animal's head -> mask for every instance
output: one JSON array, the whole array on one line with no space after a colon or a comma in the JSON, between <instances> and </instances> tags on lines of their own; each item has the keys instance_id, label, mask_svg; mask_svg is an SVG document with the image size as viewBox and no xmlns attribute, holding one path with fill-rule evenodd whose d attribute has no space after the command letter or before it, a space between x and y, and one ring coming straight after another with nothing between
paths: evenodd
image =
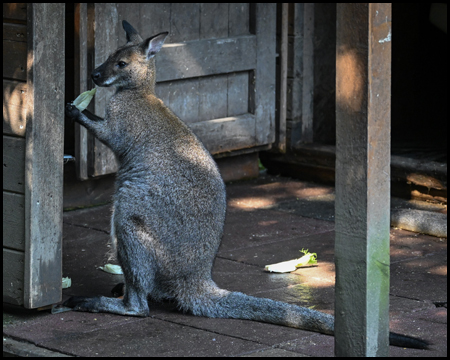
<instances>
[{"instance_id":1,"label":"animal's head","mask_svg":"<svg viewBox=\"0 0 450 360\"><path fill-rule=\"evenodd\" d=\"M127 41L126 45L118 48L115 52L110 55L106 61L92 72L91 77L96 85L107 87L113 85L124 88L137 88L142 86L154 88L155 78L155 70L154 57L160 50L169 32L163 32L143 40L139 34L127 21L123 20L122 24L126 34Z\"/></svg>"}]
</instances>

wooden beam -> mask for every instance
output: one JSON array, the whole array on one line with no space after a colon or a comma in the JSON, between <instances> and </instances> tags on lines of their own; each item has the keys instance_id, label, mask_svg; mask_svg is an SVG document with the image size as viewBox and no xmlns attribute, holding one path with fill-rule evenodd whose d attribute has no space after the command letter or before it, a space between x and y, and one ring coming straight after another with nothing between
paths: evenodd
<instances>
[{"instance_id":1,"label":"wooden beam","mask_svg":"<svg viewBox=\"0 0 450 360\"><path fill-rule=\"evenodd\" d=\"M390 153L390 86L391 52L391 4L367 3L338 4L337 11L336 83L336 214L336 238L335 249L336 271L336 299L335 350L336 356L388 356L389 258Z\"/></svg>"},{"instance_id":2,"label":"wooden beam","mask_svg":"<svg viewBox=\"0 0 450 360\"><path fill-rule=\"evenodd\" d=\"M56 3L28 3L27 30L28 48L27 55L27 117L25 159L25 224L24 307L29 308L36 308L61 301L62 272L63 166L64 124L65 34L65 5Z\"/></svg>"}]
</instances>

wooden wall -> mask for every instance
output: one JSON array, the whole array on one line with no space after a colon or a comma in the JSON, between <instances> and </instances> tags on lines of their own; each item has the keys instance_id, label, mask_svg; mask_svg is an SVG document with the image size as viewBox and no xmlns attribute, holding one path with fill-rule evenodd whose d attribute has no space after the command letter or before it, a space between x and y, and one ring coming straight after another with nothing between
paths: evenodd
<instances>
[{"instance_id":1,"label":"wooden wall","mask_svg":"<svg viewBox=\"0 0 450 360\"><path fill-rule=\"evenodd\" d=\"M25 147L27 87L26 83L27 55L27 27L26 23L27 11L27 4L11 4L7 7L4 3L3 8L3 156L3 272L4 276L3 287L4 301L23 305L25 233Z\"/></svg>"}]
</instances>

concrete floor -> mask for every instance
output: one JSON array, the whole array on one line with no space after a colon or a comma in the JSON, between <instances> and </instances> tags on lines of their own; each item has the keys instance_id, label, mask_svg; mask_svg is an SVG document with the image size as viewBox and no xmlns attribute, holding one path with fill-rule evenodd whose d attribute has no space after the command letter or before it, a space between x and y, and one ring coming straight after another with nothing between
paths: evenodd
<instances>
[{"instance_id":1,"label":"concrete floor","mask_svg":"<svg viewBox=\"0 0 450 360\"><path fill-rule=\"evenodd\" d=\"M334 311L334 282L335 274L333 245L334 239L333 188L284 178L264 176L256 180L227 184L229 206L223 241L214 266L213 276L218 285L226 289L301 305L330 313ZM4 352L21 356L59 356L63 354L71 356L334 356L334 337L275 325L242 320L201 318L177 312L172 304L152 304L150 318L138 318L98 313L67 312L53 315L48 311L27 310L5 305L3 321ZM390 356L447 356L447 240L391 228L391 261L390 322L391 330L430 340L434 345L427 351L390 347ZM121 281L121 276L104 273L96 268L107 262L106 257L109 228L109 205L94 208L72 211L64 214L63 276L72 278L72 287L63 291L63 300L72 295L110 295L111 288ZM302 247L318 254L318 267L299 269L289 274L271 274L263 271L265 265L299 257Z\"/></svg>"}]
</instances>

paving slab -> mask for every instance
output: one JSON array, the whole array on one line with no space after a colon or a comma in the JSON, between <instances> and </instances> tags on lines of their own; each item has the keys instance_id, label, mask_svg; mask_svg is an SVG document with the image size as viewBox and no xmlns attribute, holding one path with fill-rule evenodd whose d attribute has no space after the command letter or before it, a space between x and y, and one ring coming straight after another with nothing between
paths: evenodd
<instances>
[{"instance_id":1,"label":"paving slab","mask_svg":"<svg viewBox=\"0 0 450 360\"><path fill-rule=\"evenodd\" d=\"M223 240L219 252L222 252L228 249L236 249L264 244L274 243L294 238L301 238L313 234L320 234L334 229L334 223L315 219L310 219L283 212L265 209L255 209L251 211L240 211L232 210L228 211ZM244 217L246 221L242 221Z\"/></svg>"},{"instance_id":2,"label":"paving slab","mask_svg":"<svg viewBox=\"0 0 450 360\"><path fill-rule=\"evenodd\" d=\"M227 184L228 210L223 240L213 270L213 278L221 287L259 297L265 297L309 307L332 314L334 310L334 239L333 188L286 178L265 176L256 180ZM150 318L139 318L107 314L68 312L53 315L48 311L27 310L10 306L4 307L4 351L22 356L57 356L61 354L71 356L275 356L334 356L334 337L275 325L243 320L227 319L208 319L178 312L174 303L166 302L161 304L150 303ZM391 261L390 326L392 330L425 338L434 342L431 352L390 347L391 356L447 356L447 240L392 228L391 233ZM63 291L64 299L72 295L110 295L111 288L122 280L122 276L103 273L98 267L108 262L108 252L110 205L72 211L64 213L63 274L72 278L72 287ZM287 274L266 273L264 265L299 257L302 247L318 254L318 266L303 268Z\"/></svg>"},{"instance_id":3,"label":"paving slab","mask_svg":"<svg viewBox=\"0 0 450 360\"><path fill-rule=\"evenodd\" d=\"M112 275L100 270L99 267L109 263L116 263L118 262L108 260L109 243L110 235L101 230L79 226L71 219L71 223L64 222L63 227L63 277L68 277L72 279L72 286L63 292L67 296L71 295L86 296L94 294L106 296L111 296L111 289L118 283L123 281L123 275ZM103 218L107 218L109 211L109 207L103 206ZM98 214L100 209L95 209ZM91 223L95 226L97 222ZM84 219L81 223L85 224Z\"/></svg>"}]
</instances>

